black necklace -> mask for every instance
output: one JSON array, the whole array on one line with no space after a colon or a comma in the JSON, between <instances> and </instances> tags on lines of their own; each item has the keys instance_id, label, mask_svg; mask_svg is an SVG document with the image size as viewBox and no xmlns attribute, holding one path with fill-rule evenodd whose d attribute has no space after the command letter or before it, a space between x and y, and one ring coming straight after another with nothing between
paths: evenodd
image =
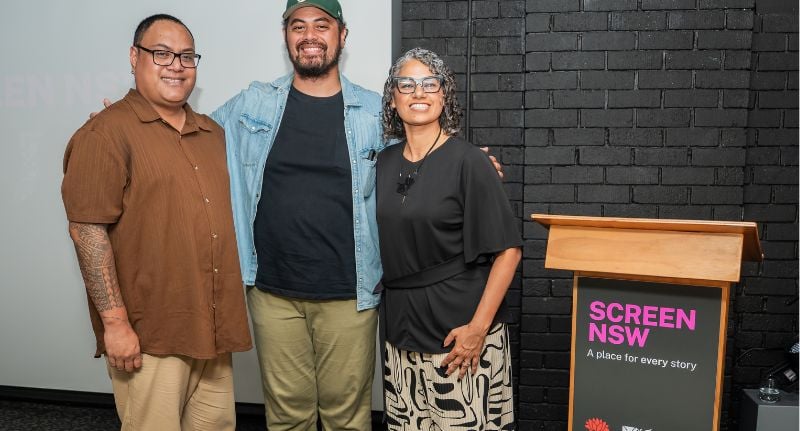
<instances>
[{"instance_id":1,"label":"black necklace","mask_svg":"<svg viewBox=\"0 0 800 431\"><path fill-rule=\"evenodd\" d=\"M410 172L404 177L402 170L400 172L396 192L403 196L401 203L404 203L406 196L407 198L408 191L414 183L417 176L427 157L438 142L442 131L440 127L436 139L419 162L419 165L411 172ZM408 146L407 140L405 146Z\"/></svg>"}]
</instances>

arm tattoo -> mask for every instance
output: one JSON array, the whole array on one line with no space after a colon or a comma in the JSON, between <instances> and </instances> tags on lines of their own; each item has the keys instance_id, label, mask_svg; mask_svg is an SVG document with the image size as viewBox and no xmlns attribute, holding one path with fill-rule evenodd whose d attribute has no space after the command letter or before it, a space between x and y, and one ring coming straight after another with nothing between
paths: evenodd
<instances>
[{"instance_id":1,"label":"arm tattoo","mask_svg":"<svg viewBox=\"0 0 800 431\"><path fill-rule=\"evenodd\" d=\"M78 223L70 222L69 227L70 233L75 245L79 264L86 288L98 312L102 312L115 308L124 306L119 288L113 252L105 225L99 224Z\"/></svg>"}]
</instances>

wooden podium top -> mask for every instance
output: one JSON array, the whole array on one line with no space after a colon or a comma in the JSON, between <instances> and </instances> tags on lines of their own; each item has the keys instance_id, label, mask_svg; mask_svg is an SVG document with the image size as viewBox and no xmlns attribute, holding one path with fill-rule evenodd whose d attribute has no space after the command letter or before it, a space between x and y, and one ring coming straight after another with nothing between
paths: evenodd
<instances>
[{"instance_id":1,"label":"wooden podium top","mask_svg":"<svg viewBox=\"0 0 800 431\"><path fill-rule=\"evenodd\" d=\"M545 264L547 268L611 274L693 280L708 280L734 282L739 281L741 260L756 261L764 260L758 237L757 224L750 222L730 222L687 220L621 218L532 214L533 220L551 228Z\"/></svg>"}]
</instances>

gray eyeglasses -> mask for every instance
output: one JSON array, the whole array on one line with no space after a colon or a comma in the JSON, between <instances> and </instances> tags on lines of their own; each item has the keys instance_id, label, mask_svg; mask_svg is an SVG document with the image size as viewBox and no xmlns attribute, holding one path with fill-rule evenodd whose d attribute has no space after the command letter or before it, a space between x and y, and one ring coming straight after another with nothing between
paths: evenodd
<instances>
[{"instance_id":1,"label":"gray eyeglasses","mask_svg":"<svg viewBox=\"0 0 800 431\"><path fill-rule=\"evenodd\" d=\"M399 92L403 94L409 94L414 92L419 85L425 93L436 93L441 89L442 77L440 76L430 76L421 78L403 77L399 76L393 78L396 87Z\"/></svg>"}]
</instances>

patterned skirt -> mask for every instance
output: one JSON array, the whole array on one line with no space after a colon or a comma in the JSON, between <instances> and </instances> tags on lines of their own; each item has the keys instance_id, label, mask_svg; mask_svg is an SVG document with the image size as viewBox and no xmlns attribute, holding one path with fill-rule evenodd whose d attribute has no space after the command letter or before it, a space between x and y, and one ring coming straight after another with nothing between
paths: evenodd
<instances>
[{"instance_id":1,"label":"patterned skirt","mask_svg":"<svg viewBox=\"0 0 800 431\"><path fill-rule=\"evenodd\" d=\"M386 362L384 370L385 390L385 410L388 431L503 430L514 430L514 423L511 366L508 333L504 324L497 324L490 331L485 340L485 345L481 354L477 373L470 371L459 381L457 371L447 377L444 369L439 366L447 354L433 354L413 352L399 349L386 342Z\"/></svg>"}]
</instances>

